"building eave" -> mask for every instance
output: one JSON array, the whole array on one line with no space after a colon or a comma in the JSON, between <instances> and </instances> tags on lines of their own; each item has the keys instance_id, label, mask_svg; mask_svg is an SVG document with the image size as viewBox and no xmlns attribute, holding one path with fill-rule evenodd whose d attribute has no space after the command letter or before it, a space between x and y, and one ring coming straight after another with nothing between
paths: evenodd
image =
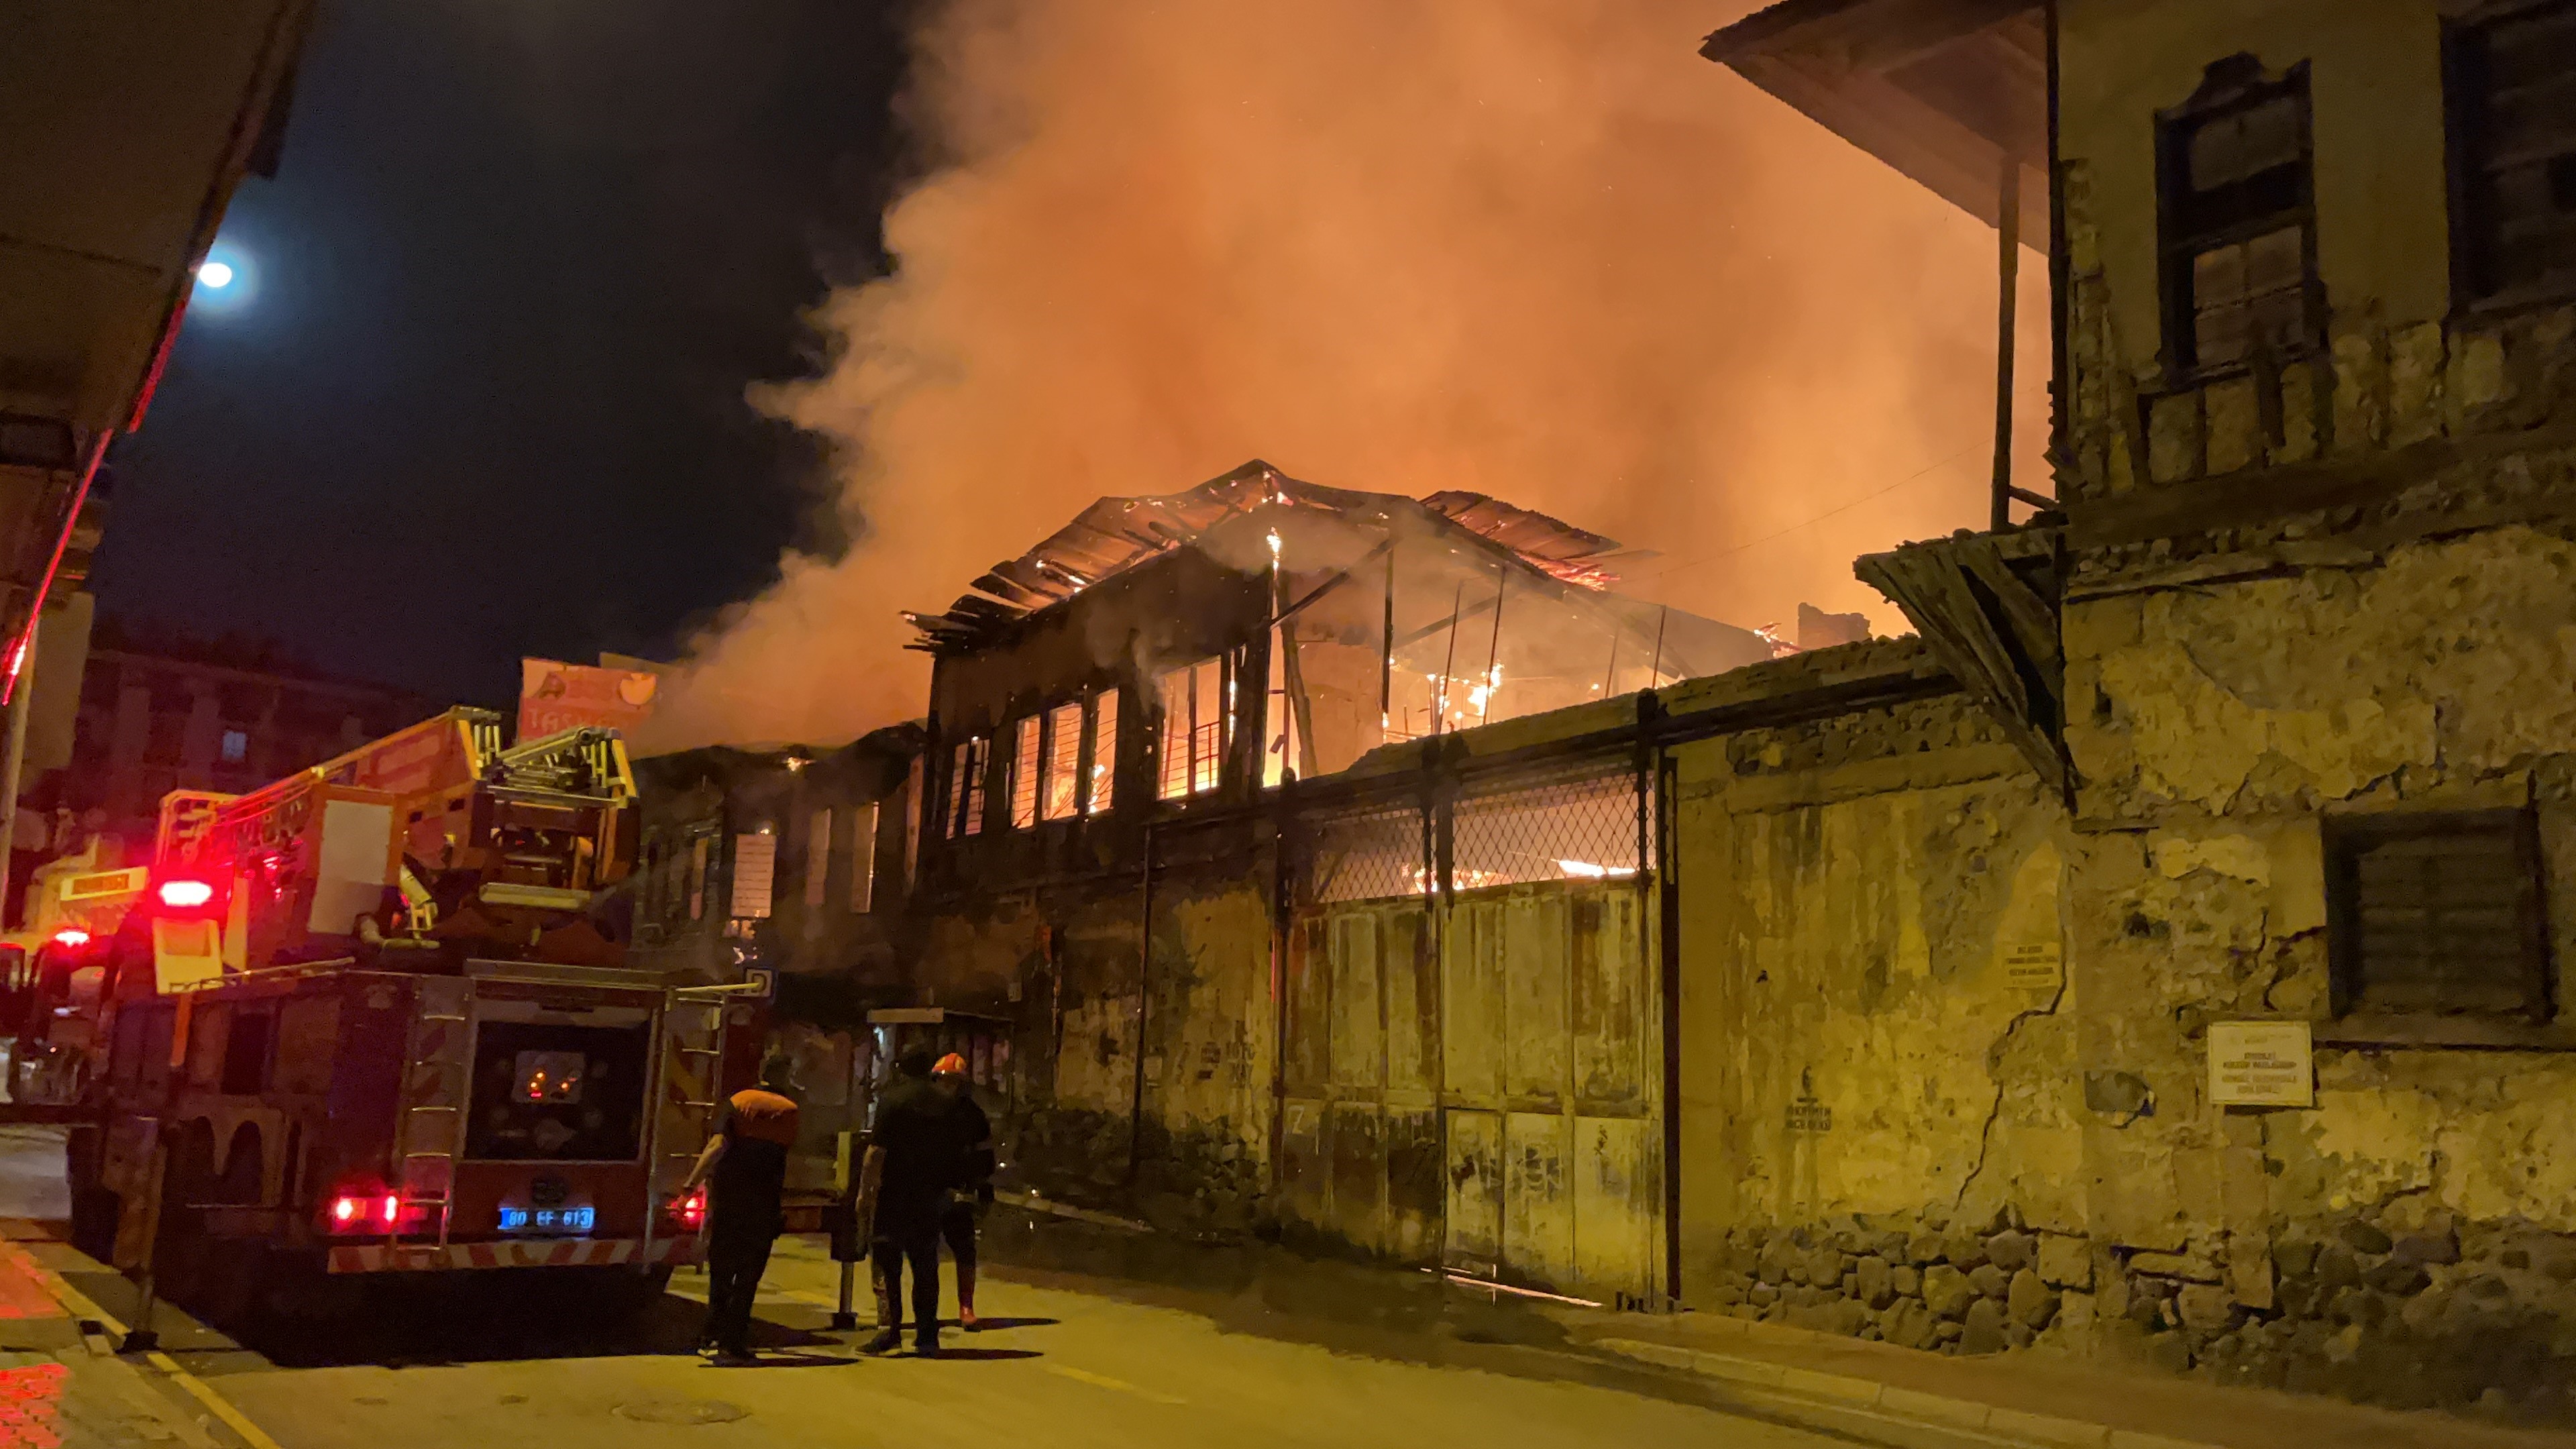
<instances>
[{"instance_id":1,"label":"building eave","mask_svg":"<svg viewBox=\"0 0 2576 1449\"><path fill-rule=\"evenodd\" d=\"M1996 225L2007 162L2018 167L2021 196L2047 195L2045 4L2037 0L1782 0L1706 37L1701 52L1985 223ZM2045 252L2049 242L2047 207L2019 207L2019 236L2025 244Z\"/></svg>"}]
</instances>

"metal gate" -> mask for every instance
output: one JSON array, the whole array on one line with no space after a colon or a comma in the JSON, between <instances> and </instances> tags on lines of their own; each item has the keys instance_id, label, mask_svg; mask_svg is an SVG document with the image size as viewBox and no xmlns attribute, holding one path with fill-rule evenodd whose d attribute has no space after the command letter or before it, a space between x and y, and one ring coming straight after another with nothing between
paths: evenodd
<instances>
[{"instance_id":1,"label":"metal gate","mask_svg":"<svg viewBox=\"0 0 2576 1449\"><path fill-rule=\"evenodd\" d=\"M1634 774L1595 767L1586 775L1475 786L1428 812L1407 805L1315 821L1302 910L1287 943L1281 1175L1290 1220L1327 1240L1400 1261L1610 1302L1654 1302L1662 1279L1661 1000L1652 964L1650 831L1641 831Z\"/></svg>"}]
</instances>

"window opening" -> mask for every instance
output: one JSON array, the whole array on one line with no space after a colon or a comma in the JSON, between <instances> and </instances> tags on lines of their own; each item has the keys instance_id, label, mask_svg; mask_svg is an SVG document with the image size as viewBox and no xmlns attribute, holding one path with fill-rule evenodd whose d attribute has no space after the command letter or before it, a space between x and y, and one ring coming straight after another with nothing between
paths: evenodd
<instances>
[{"instance_id":1,"label":"window opening","mask_svg":"<svg viewBox=\"0 0 2576 1449\"><path fill-rule=\"evenodd\" d=\"M2528 811L2441 812L2330 818L2327 828L2330 946L2337 1012L2547 1017L2551 1006L2536 825Z\"/></svg>"},{"instance_id":2,"label":"window opening","mask_svg":"<svg viewBox=\"0 0 2576 1449\"><path fill-rule=\"evenodd\" d=\"M855 813L852 845L850 910L856 914L871 911L880 805L872 803L859 808ZM909 865L909 836L907 836L907 870Z\"/></svg>"},{"instance_id":3,"label":"window opening","mask_svg":"<svg viewBox=\"0 0 2576 1449\"><path fill-rule=\"evenodd\" d=\"M2576 4L2561 1L2454 28L2446 34L2445 52L2456 204L2453 214L2455 271L2465 301L2511 294L2546 294L2576 289Z\"/></svg>"},{"instance_id":4,"label":"window opening","mask_svg":"<svg viewBox=\"0 0 2576 1449\"><path fill-rule=\"evenodd\" d=\"M1042 716L1033 714L1018 720L1015 729L1010 798L1010 822L1013 829L1031 829L1037 822L1042 761Z\"/></svg>"},{"instance_id":5,"label":"window opening","mask_svg":"<svg viewBox=\"0 0 2576 1449\"><path fill-rule=\"evenodd\" d=\"M1089 707L1091 723L1088 763L1088 788L1084 808L1088 815L1102 814L1114 805L1118 738L1120 691L1110 687L1093 696Z\"/></svg>"},{"instance_id":6,"label":"window opening","mask_svg":"<svg viewBox=\"0 0 2576 1449\"><path fill-rule=\"evenodd\" d=\"M1048 712L1042 791L1042 818L1051 821L1072 818L1077 812L1078 797L1082 781L1082 741L1084 706L1078 701L1057 706Z\"/></svg>"},{"instance_id":7,"label":"window opening","mask_svg":"<svg viewBox=\"0 0 2576 1449\"><path fill-rule=\"evenodd\" d=\"M2184 106L2160 118L2159 158L2168 352L2182 370L2202 370L2243 364L2260 353L2277 356L2311 348L2318 332L2308 95L2304 65L2278 80L2267 79L2257 58L2241 54L2211 65L2199 90Z\"/></svg>"},{"instance_id":8,"label":"window opening","mask_svg":"<svg viewBox=\"0 0 2576 1449\"><path fill-rule=\"evenodd\" d=\"M1226 737L1227 695L1231 692L1221 658L1211 658L1163 673L1160 680L1163 726L1160 798L1185 798L1214 791L1219 781Z\"/></svg>"}]
</instances>

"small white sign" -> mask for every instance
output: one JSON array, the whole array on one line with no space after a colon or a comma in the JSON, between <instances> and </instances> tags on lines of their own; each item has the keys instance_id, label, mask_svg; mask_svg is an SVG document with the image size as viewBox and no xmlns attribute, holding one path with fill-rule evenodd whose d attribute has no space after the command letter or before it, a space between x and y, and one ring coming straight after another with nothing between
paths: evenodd
<instances>
[{"instance_id":1,"label":"small white sign","mask_svg":"<svg viewBox=\"0 0 2576 1449\"><path fill-rule=\"evenodd\" d=\"M2212 1021L2208 1030L2210 1099L2224 1106L2309 1107L2315 1102L2311 1023L2305 1021Z\"/></svg>"},{"instance_id":2,"label":"small white sign","mask_svg":"<svg viewBox=\"0 0 2576 1449\"><path fill-rule=\"evenodd\" d=\"M2062 982L2062 947L2059 941L2051 939L2016 944L2006 948L2004 959L2006 980L2009 987L2052 993Z\"/></svg>"},{"instance_id":3,"label":"small white sign","mask_svg":"<svg viewBox=\"0 0 2576 1449\"><path fill-rule=\"evenodd\" d=\"M755 988L750 994L761 999L774 997L775 977L771 970L764 968L753 968L745 973L745 983Z\"/></svg>"}]
</instances>

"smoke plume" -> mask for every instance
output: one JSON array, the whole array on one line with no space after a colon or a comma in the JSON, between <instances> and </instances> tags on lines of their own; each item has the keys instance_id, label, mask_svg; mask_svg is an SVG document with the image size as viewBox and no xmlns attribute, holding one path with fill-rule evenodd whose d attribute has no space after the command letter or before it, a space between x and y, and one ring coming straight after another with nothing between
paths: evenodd
<instances>
[{"instance_id":1,"label":"smoke plume","mask_svg":"<svg viewBox=\"0 0 2576 1449\"><path fill-rule=\"evenodd\" d=\"M755 390L756 404L828 439L853 547L836 559L788 555L775 585L700 637L651 744L840 739L923 711L928 669L897 609L941 609L993 561L1020 553L1098 495L1176 492L1256 455L1315 483L1413 494L1473 488L1663 553L1626 590L1746 626L1791 618L1802 600L1901 629L1899 616L1849 574L1853 553L1982 523L1992 414L1994 233L1695 52L1700 36L1750 6L1738 0L1304 0L1295 5L951 0L917 38L912 118L942 162L887 214L892 277L832 295L813 320L833 349L816 377ZM2044 488L2045 268L2025 256L2019 401L2021 481Z\"/></svg>"}]
</instances>

